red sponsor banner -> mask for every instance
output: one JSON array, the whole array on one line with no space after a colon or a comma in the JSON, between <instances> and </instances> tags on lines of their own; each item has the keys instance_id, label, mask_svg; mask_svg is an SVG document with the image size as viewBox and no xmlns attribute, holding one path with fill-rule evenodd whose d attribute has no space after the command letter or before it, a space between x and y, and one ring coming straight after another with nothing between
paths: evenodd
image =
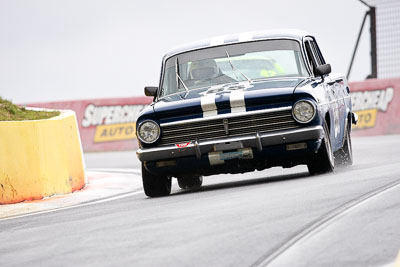
<instances>
[{"instance_id":1,"label":"red sponsor banner","mask_svg":"<svg viewBox=\"0 0 400 267\"><path fill-rule=\"evenodd\" d=\"M77 118L83 149L85 152L94 151L106 151L133 150L138 148L136 136L136 120L141 110L147 105L151 103L152 98L148 97L128 97L126 98L94 99L88 100L64 101L28 104L26 106L56 109L70 109L75 111Z\"/></svg>"},{"instance_id":2,"label":"red sponsor banner","mask_svg":"<svg viewBox=\"0 0 400 267\"><path fill-rule=\"evenodd\" d=\"M371 79L363 81L350 83L351 96L352 100L353 110L358 116L358 121L357 125L353 126L353 134L356 136L365 136L391 134L400 134L400 78L396 78L394 79Z\"/></svg>"}]
</instances>

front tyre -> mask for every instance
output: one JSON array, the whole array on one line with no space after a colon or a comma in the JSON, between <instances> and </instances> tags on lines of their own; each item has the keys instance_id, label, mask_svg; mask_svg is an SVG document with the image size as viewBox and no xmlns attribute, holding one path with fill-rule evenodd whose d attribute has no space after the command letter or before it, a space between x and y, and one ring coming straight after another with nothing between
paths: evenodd
<instances>
[{"instance_id":1,"label":"front tyre","mask_svg":"<svg viewBox=\"0 0 400 267\"><path fill-rule=\"evenodd\" d=\"M350 131L349 127L345 127L345 134L344 138L345 138L342 148L339 149L334 155L336 164L344 166L349 166L353 164L353 160L352 147Z\"/></svg>"},{"instance_id":2,"label":"front tyre","mask_svg":"<svg viewBox=\"0 0 400 267\"><path fill-rule=\"evenodd\" d=\"M329 135L329 130L325 120L323 126L324 133L324 137L322 140L321 146L317 153L312 155L308 161L307 165L310 175L327 173L333 171L335 164L333 152L331 143Z\"/></svg>"},{"instance_id":3,"label":"front tyre","mask_svg":"<svg viewBox=\"0 0 400 267\"><path fill-rule=\"evenodd\" d=\"M179 187L183 189L192 189L201 187L201 186L203 182L203 177L201 176L194 175L191 175L187 176L177 177Z\"/></svg>"},{"instance_id":4,"label":"front tyre","mask_svg":"<svg viewBox=\"0 0 400 267\"><path fill-rule=\"evenodd\" d=\"M166 196L170 194L171 192L171 177L169 177L165 175L154 175L149 172L148 172L143 163L142 164L141 168L142 170L142 176L143 186L145 194L149 197L157 197Z\"/></svg>"}]
</instances>

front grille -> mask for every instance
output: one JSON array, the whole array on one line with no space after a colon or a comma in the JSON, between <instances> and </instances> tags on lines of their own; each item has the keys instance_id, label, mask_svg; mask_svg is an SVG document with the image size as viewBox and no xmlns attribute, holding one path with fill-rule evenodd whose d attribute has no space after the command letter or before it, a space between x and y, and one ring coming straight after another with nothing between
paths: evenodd
<instances>
[{"instance_id":1,"label":"front grille","mask_svg":"<svg viewBox=\"0 0 400 267\"><path fill-rule=\"evenodd\" d=\"M293 117L290 109L266 113L250 114L245 114L240 116L192 122L174 125L162 126L162 135L159 145L166 145L183 143L196 140L200 141L203 140L225 137L234 137L243 135L261 133L298 128L300 127L296 122ZM226 132L226 127L228 130L228 135ZM228 126L224 126L224 120L226 125Z\"/></svg>"}]
</instances>

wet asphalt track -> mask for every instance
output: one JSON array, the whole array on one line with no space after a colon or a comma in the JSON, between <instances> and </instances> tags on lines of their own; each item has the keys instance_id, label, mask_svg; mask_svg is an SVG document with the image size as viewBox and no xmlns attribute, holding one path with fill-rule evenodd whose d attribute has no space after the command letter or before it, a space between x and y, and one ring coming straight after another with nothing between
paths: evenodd
<instances>
[{"instance_id":1,"label":"wet asphalt track","mask_svg":"<svg viewBox=\"0 0 400 267\"><path fill-rule=\"evenodd\" d=\"M381 266L394 262L400 247L400 136L358 138L353 140L355 163L351 168L338 169L332 174L310 177L303 166L285 170L278 168L240 175L224 175L205 178L205 186L195 192L182 191L175 186L170 197L147 199L143 193L121 199L99 204L16 219L0 221L0 266L204 266ZM102 154L88 156L88 167L112 167L112 162ZM125 158L115 160L116 167L137 167L137 161ZM131 179L141 179L133 174Z\"/></svg>"}]
</instances>

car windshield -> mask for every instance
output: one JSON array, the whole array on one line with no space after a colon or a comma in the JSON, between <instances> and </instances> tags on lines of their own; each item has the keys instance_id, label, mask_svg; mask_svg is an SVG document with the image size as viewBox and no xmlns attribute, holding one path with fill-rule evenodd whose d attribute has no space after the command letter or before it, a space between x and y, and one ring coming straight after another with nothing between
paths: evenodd
<instances>
[{"instance_id":1,"label":"car windshield","mask_svg":"<svg viewBox=\"0 0 400 267\"><path fill-rule=\"evenodd\" d=\"M179 54L167 59L165 63L163 79L162 84L161 97L176 93L199 88L251 80L256 80L277 77L299 77L308 76L301 54L299 42L292 40L265 40L252 42L235 44L202 49Z\"/></svg>"}]
</instances>

